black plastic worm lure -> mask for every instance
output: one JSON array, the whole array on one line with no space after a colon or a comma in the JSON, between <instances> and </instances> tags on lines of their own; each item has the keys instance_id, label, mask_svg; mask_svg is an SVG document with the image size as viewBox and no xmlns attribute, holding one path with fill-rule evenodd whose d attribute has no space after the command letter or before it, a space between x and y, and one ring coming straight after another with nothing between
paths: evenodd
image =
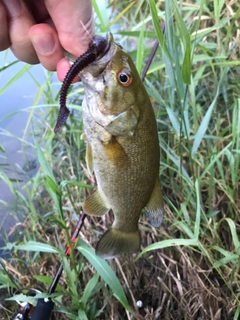
<instances>
[{"instance_id":1,"label":"black plastic worm lure","mask_svg":"<svg viewBox=\"0 0 240 320\"><path fill-rule=\"evenodd\" d=\"M70 112L66 105L66 102L68 90L73 80L79 73L81 71L87 66L91 63L95 61L99 56L104 54L108 48L109 44L107 40L100 36L95 36L90 43L87 51L79 57L78 57L69 70L66 75L63 82L60 93L60 109L56 125L55 124L54 132L57 133L66 121L68 116Z\"/></svg>"}]
</instances>

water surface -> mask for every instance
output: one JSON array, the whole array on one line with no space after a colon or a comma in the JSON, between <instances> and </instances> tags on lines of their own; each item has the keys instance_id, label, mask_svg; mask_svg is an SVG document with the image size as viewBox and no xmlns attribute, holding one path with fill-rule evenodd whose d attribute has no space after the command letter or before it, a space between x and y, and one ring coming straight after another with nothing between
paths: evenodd
<instances>
[{"instance_id":1,"label":"water surface","mask_svg":"<svg viewBox=\"0 0 240 320\"><path fill-rule=\"evenodd\" d=\"M19 110L32 106L38 90L38 86L34 81L31 75L42 85L45 80L45 71L41 65L35 65L30 68L29 72L26 72L5 91L0 96L0 145L5 152L0 151L0 172L6 173L9 178L13 179L26 180L27 176L23 173L26 171L26 160L33 163L32 170L27 170L29 175L33 175L36 170L36 165L33 164L36 157L34 149L28 149L27 153L23 152L23 144L17 140L16 137L23 138L25 129L29 114ZM0 177L0 229L1 233L0 240L0 248L3 244L2 238L8 233L16 221L15 217L19 213L17 203L13 204L14 197L6 183ZM0 72L0 92L23 67L26 67L26 63L19 62ZM0 68L16 60L12 53L8 49L8 52L0 52ZM21 189L23 183L16 183L14 187ZM10 114L17 112L17 114L12 115Z\"/></svg>"}]
</instances>

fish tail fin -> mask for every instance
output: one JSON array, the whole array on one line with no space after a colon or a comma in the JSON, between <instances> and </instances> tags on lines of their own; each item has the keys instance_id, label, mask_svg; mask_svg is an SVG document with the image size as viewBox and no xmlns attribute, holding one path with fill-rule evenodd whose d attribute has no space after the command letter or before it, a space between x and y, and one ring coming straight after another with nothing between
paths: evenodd
<instances>
[{"instance_id":1,"label":"fish tail fin","mask_svg":"<svg viewBox=\"0 0 240 320\"><path fill-rule=\"evenodd\" d=\"M134 232L123 232L115 228L111 228L106 232L104 234L98 243L96 249L96 254L102 258L107 259L111 259L118 256L122 254L128 254L133 253L139 251L140 245L140 234L138 229Z\"/></svg>"}]
</instances>

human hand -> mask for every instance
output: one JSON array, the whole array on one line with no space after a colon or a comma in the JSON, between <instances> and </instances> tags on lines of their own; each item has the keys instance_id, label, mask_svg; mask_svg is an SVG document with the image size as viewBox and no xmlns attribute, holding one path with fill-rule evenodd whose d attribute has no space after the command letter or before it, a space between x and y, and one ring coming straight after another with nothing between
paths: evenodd
<instances>
[{"instance_id":1,"label":"human hand","mask_svg":"<svg viewBox=\"0 0 240 320\"><path fill-rule=\"evenodd\" d=\"M20 60L32 64L40 63L47 69L52 71L57 70L59 78L62 82L69 68L69 64L64 57L63 49L77 57L85 52L94 33L94 24L91 0L17 0L0 0L0 51L4 50L10 47L15 56Z\"/></svg>"}]
</instances>

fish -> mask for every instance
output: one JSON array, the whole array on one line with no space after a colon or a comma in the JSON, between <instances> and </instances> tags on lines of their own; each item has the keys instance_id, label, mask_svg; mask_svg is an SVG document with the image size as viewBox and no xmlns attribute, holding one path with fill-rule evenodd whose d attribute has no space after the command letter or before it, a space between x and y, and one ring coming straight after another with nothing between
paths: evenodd
<instances>
[{"instance_id":1,"label":"fish","mask_svg":"<svg viewBox=\"0 0 240 320\"><path fill-rule=\"evenodd\" d=\"M79 73L85 92L82 107L84 134L86 141L86 161L88 170L91 176L94 172L97 183L95 191L85 199L82 206L85 213L92 216L103 216L111 210L114 216L114 221L112 225L102 236L96 246L96 254L105 259L111 259L124 254L131 254L140 251L140 234L138 225L141 213L144 211L151 225L156 228L161 225L164 214L164 206L159 177L160 151L156 119L150 99L133 62L129 54L125 52L121 45L115 42L112 34L108 34L109 48L105 54L88 65Z\"/></svg>"}]
</instances>

